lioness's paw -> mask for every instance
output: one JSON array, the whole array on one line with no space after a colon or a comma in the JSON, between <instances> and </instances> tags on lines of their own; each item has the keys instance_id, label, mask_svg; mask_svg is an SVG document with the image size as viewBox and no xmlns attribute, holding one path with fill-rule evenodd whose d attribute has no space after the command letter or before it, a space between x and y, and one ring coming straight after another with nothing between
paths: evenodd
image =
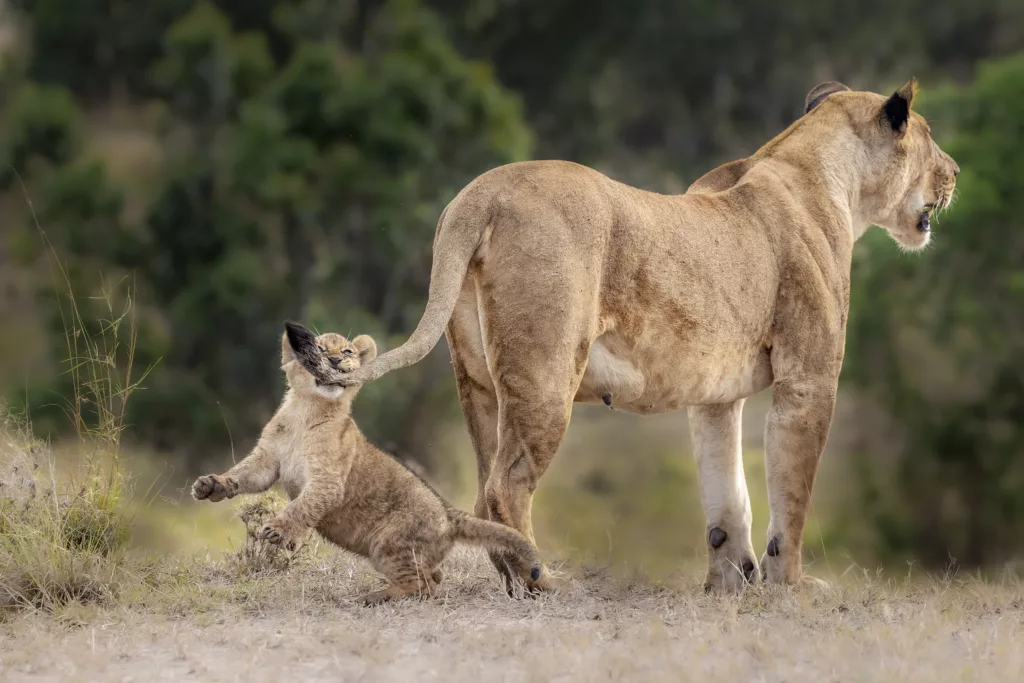
<instances>
[{"instance_id":1,"label":"lioness's paw","mask_svg":"<svg viewBox=\"0 0 1024 683\"><path fill-rule=\"evenodd\" d=\"M236 494L238 487L237 481L231 477L225 477L221 475L206 475L198 478L193 484L191 493L194 499L199 500L207 499L213 502L217 502L227 498L231 498Z\"/></svg>"},{"instance_id":2,"label":"lioness's paw","mask_svg":"<svg viewBox=\"0 0 1024 683\"><path fill-rule=\"evenodd\" d=\"M742 529L734 529L731 535L719 526L713 526L708 533L708 568L704 584L705 594L729 594L742 592L747 586L755 582L760 575L759 566L749 540L749 532Z\"/></svg>"},{"instance_id":3,"label":"lioness's paw","mask_svg":"<svg viewBox=\"0 0 1024 683\"><path fill-rule=\"evenodd\" d=\"M263 526L258 533L258 538L261 539L290 551L294 551L297 546L298 533L291 526L279 518L275 518Z\"/></svg>"},{"instance_id":4,"label":"lioness's paw","mask_svg":"<svg viewBox=\"0 0 1024 683\"><path fill-rule=\"evenodd\" d=\"M802 587L824 591L830 591L832 587L831 583L825 580L805 574L801 580Z\"/></svg>"},{"instance_id":5,"label":"lioness's paw","mask_svg":"<svg viewBox=\"0 0 1024 683\"><path fill-rule=\"evenodd\" d=\"M556 591L558 586L558 582L551 572L545 566L539 566L532 569L530 575L529 579L524 581L526 594L535 597L543 593Z\"/></svg>"},{"instance_id":6,"label":"lioness's paw","mask_svg":"<svg viewBox=\"0 0 1024 683\"><path fill-rule=\"evenodd\" d=\"M786 543L783 535L774 535L770 538L766 552L761 559L761 572L763 580L767 583L791 586L799 585L804 577L803 573L799 547L794 549Z\"/></svg>"}]
</instances>

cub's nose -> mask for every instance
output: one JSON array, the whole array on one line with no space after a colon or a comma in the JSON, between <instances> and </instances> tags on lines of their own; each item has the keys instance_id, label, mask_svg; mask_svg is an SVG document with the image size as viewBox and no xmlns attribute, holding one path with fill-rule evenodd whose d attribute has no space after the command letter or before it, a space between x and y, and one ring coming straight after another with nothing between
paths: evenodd
<instances>
[{"instance_id":1,"label":"cub's nose","mask_svg":"<svg viewBox=\"0 0 1024 683\"><path fill-rule=\"evenodd\" d=\"M341 357L329 357L329 362L330 362L332 366L336 368L341 363L342 359Z\"/></svg>"}]
</instances>

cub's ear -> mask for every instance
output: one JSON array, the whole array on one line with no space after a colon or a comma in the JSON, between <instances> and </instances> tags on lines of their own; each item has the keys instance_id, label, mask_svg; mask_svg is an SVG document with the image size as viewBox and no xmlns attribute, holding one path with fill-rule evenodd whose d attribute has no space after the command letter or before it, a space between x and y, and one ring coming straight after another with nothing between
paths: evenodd
<instances>
[{"instance_id":1,"label":"cub's ear","mask_svg":"<svg viewBox=\"0 0 1024 683\"><path fill-rule=\"evenodd\" d=\"M810 111L824 100L830 95L836 92L847 91L852 90L842 83L834 81L828 81L815 86L808 94L805 100L805 114Z\"/></svg>"},{"instance_id":2,"label":"cub's ear","mask_svg":"<svg viewBox=\"0 0 1024 683\"><path fill-rule=\"evenodd\" d=\"M377 351L376 344L370 336L366 335L361 335L352 340L353 344L359 352L361 364L365 364L375 359L377 355Z\"/></svg>"},{"instance_id":3,"label":"cub's ear","mask_svg":"<svg viewBox=\"0 0 1024 683\"><path fill-rule=\"evenodd\" d=\"M911 78L883 104L881 114L883 121L900 137L905 133L914 97L917 91L917 83L916 78Z\"/></svg>"},{"instance_id":4,"label":"cub's ear","mask_svg":"<svg viewBox=\"0 0 1024 683\"><path fill-rule=\"evenodd\" d=\"M285 332L282 338L282 365L292 360L300 360L304 358L314 358L317 352L315 335L299 323L288 321L285 325Z\"/></svg>"}]
</instances>

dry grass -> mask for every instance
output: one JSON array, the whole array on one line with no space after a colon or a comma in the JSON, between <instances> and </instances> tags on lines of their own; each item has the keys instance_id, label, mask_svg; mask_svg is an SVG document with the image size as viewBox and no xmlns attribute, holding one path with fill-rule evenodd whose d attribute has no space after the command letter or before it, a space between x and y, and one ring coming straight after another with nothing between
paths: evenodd
<instances>
[{"instance_id":1,"label":"dry grass","mask_svg":"<svg viewBox=\"0 0 1024 683\"><path fill-rule=\"evenodd\" d=\"M261 545L254 532L283 502L276 494L243 499L234 505L167 507L183 535L200 532L216 509L236 534L224 556L165 553L157 564L142 561L134 550L97 520L128 520L124 498L106 500L82 494L90 515L68 515L69 506L43 506L63 513L21 524L19 534L0 536L0 553L19 547L20 554L0 555L0 585L15 585L11 571L32 566L30 586L42 586L0 625L0 681L131 680L276 681L285 679L395 681L545 680L970 681L1015 681L1024 679L1024 598L1019 580L987 581L974 576L910 577L895 581L853 570L833 580L835 589L794 591L757 586L737 597L708 597L701 592L702 567L691 562L665 581L616 576L607 567L561 564L559 591L536 599L512 600L504 594L490 565L478 551L458 550L448 561L441 596L365 609L358 598L383 583L365 562L311 537L299 552L289 555ZM59 490L53 470L31 464L46 453L27 431L6 428L14 468L4 481L35 493L11 497L12 504L51 499L39 491ZM64 531L73 521L91 533L68 534ZM35 541L11 546L11 537ZM92 489L110 492L101 479ZM113 517L94 516L107 508Z\"/></svg>"},{"instance_id":2,"label":"dry grass","mask_svg":"<svg viewBox=\"0 0 1024 683\"><path fill-rule=\"evenodd\" d=\"M558 592L535 600L511 600L503 594L487 561L478 553L458 550L447 562L443 596L428 601L409 600L376 608L361 607L356 598L380 583L362 560L319 546L306 560L286 571L246 579L204 562L186 566L118 606L67 609L54 619L29 613L1 627L0 680L201 680L205 681L350 680L385 681L567 680L950 681L1018 681L1024 679L1024 607L1020 584L991 584L973 578L894 582L861 576L829 591L755 588L733 599L703 596L696 573L665 585L612 577L606 569L562 567L563 583Z\"/></svg>"},{"instance_id":3,"label":"dry grass","mask_svg":"<svg viewBox=\"0 0 1024 683\"><path fill-rule=\"evenodd\" d=\"M79 476L70 481L58 478L48 445L37 440L26 417L12 413L4 403L0 405L0 618L15 610L41 610L53 613L69 606L115 599L122 586L147 580L148 566L128 560L127 547L131 526L127 503L130 492L121 466L120 451L126 407L140 380L133 377L136 334L130 289L104 286L101 295L90 303L105 305L105 311L96 318L84 318L66 272L55 258L44 233L40 232L53 266L54 280L66 292L58 298L66 343L65 373L69 376L74 394L63 404L84 456Z\"/></svg>"},{"instance_id":4,"label":"dry grass","mask_svg":"<svg viewBox=\"0 0 1024 683\"><path fill-rule=\"evenodd\" d=\"M40 609L52 612L71 603L89 603L109 598L114 592L125 571L123 553L131 526L121 507L122 481L116 472L101 475L99 470L91 469L91 477L72 489L58 485L46 445L34 439L26 424L12 415L0 403L0 617L14 609Z\"/></svg>"},{"instance_id":5,"label":"dry grass","mask_svg":"<svg viewBox=\"0 0 1024 683\"><path fill-rule=\"evenodd\" d=\"M488 561L476 551L458 549L447 562L440 597L364 608L358 598L383 584L366 562L312 538L292 556L261 546L254 532L283 501L271 494L219 506L184 505L169 509L182 527L203 527L210 518L193 516L217 509L236 533L228 552L195 557L181 551L165 554L156 565L142 562L132 548L114 547L105 556L50 532L35 552L25 552L40 571L53 569L49 592L90 579L100 592L59 595L50 601L23 600L0 626L0 681L136 680L257 681L301 680L436 681L752 680L761 681L1015 681L1024 679L1024 596L1018 580L988 581L973 576L907 577L897 581L855 571L833 578L834 590L788 590L758 586L737 597L718 598L701 593L702 566L691 562L665 581L617 576L606 567L560 564L558 592L535 599L508 599ZM24 462L34 442L22 432L20 443L22 488L46 488L46 479Z\"/></svg>"},{"instance_id":6,"label":"dry grass","mask_svg":"<svg viewBox=\"0 0 1024 683\"><path fill-rule=\"evenodd\" d=\"M229 555L228 564L238 576L257 576L282 572L303 559L309 547L306 543L313 532L308 532L293 551L285 550L260 538L258 532L268 522L287 504L286 500L275 492L270 492L246 498L238 506L237 516L244 526L245 534L242 545L238 550Z\"/></svg>"}]
</instances>

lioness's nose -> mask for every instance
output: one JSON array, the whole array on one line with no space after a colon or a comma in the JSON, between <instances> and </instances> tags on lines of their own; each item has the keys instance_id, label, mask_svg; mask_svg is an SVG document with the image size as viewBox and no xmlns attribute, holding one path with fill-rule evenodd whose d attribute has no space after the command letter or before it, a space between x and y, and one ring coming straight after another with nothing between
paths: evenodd
<instances>
[{"instance_id":1,"label":"lioness's nose","mask_svg":"<svg viewBox=\"0 0 1024 683\"><path fill-rule=\"evenodd\" d=\"M954 165L953 172L954 177L958 176L960 172L960 168L954 161Z\"/></svg>"}]
</instances>

